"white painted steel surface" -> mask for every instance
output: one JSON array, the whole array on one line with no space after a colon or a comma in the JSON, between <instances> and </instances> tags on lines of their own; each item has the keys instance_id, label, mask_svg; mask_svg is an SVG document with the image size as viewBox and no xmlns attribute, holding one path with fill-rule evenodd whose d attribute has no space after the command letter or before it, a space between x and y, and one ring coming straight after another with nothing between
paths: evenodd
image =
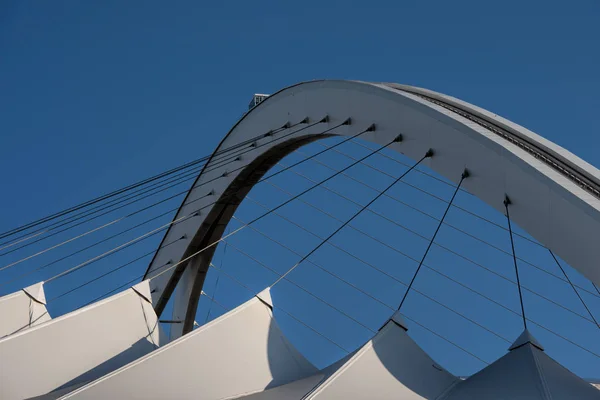
<instances>
[{"instance_id":1,"label":"white painted steel surface","mask_svg":"<svg viewBox=\"0 0 600 400\"><path fill-rule=\"evenodd\" d=\"M308 377L319 372L284 337L272 315L271 308L261 300L255 297L247 302L211 322L116 371L64 397L66 399L194 399L211 400L224 399L257 392Z\"/></svg>"},{"instance_id":2,"label":"white painted steel surface","mask_svg":"<svg viewBox=\"0 0 600 400\"><path fill-rule=\"evenodd\" d=\"M22 289L23 290L0 297L0 339L4 337L27 329L33 326L38 325L51 319L46 308L46 302L43 285L43 281Z\"/></svg>"},{"instance_id":3,"label":"white painted steel surface","mask_svg":"<svg viewBox=\"0 0 600 400\"><path fill-rule=\"evenodd\" d=\"M0 340L0 400L22 399L42 395L55 390L70 386L76 386L97 378L157 348L162 339L156 315L149 301L150 295L148 282L143 282L130 289L94 304L15 334Z\"/></svg>"}]
</instances>

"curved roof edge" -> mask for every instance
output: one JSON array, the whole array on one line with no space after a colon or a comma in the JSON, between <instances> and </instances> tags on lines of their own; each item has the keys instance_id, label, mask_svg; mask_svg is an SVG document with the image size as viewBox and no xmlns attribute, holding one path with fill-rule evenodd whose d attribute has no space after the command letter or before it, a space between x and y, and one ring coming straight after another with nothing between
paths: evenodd
<instances>
[{"instance_id":1,"label":"curved roof edge","mask_svg":"<svg viewBox=\"0 0 600 400\"><path fill-rule=\"evenodd\" d=\"M459 99L427 89L394 83L382 83L381 85L413 94L432 102L440 102L442 107L448 108L452 111L457 112L453 107L475 118L473 122L481 124L486 123L491 124L492 132L495 128L505 132L493 132L498 134L508 134L518 141L516 145L523 147L531 147L541 153L541 159L552 167L575 181L596 197L600 199L600 170L569 151L533 132L515 123L482 108L471 104Z\"/></svg>"}]
</instances>

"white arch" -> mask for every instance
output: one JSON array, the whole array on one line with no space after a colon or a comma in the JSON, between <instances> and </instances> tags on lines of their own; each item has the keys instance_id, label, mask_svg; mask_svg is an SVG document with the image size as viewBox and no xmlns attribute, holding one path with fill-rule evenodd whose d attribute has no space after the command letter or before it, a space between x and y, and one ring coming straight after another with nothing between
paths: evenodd
<instances>
[{"instance_id":1,"label":"white arch","mask_svg":"<svg viewBox=\"0 0 600 400\"><path fill-rule=\"evenodd\" d=\"M217 239L245 194L241 192L233 205L211 204L222 197L229 186L234 194L241 183L261 175L278 159L306 141L315 140L318 134L351 117L353 124L333 130L336 135L353 135L374 123L377 130L364 134L360 138L384 145L402 133L403 141L389 146L413 159L421 158L430 147L435 150L435 156L425 161L426 165L456 183L465 167L472 175L462 186L499 211L504 212L503 201L506 193L511 198L511 218L534 237L595 283L600 285L600 268L595 264L600 258L600 246L596 245L595 233L600 232L600 172L571 153L520 126L479 108L451 97L426 90L397 84L379 84L351 81L315 81L300 84L284 89L270 97L243 117L224 138L215 152L234 146L288 123L295 124L308 117L310 125L328 115L328 121L313 126L303 125L257 140L258 147L231 164L219 166L219 162L211 160L200 174L175 218L179 218L201 207L206 207L200 216L171 227L164 237L167 242L186 235L186 239L158 251L148 269L146 278L152 278L161 272L158 268L170 260L176 262L200 249L213 238ZM204 278L212 252L206 251L186 264L152 279L153 302L159 314L185 270L185 275L177 287L173 318L186 320L184 331L190 330ZM280 140L272 140L303 128ZM212 190L213 195L197 200Z\"/></svg>"}]
</instances>

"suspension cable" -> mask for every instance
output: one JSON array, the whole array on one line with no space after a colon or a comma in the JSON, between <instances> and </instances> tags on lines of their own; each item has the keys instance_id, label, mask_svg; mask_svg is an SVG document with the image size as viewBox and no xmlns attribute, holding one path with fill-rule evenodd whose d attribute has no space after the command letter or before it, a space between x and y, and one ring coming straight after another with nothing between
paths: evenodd
<instances>
[{"instance_id":1,"label":"suspension cable","mask_svg":"<svg viewBox=\"0 0 600 400\"><path fill-rule=\"evenodd\" d=\"M434 154L430 149L425 155L406 171L397 178L382 191L379 193L365 205L355 213L334 231L326 238L320 241L319 244L312 249L305 255L284 274L277 279L271 286L274 286L283 279L309 257L313 254L333 237L366 209L370 206L411 171L424 160L432 156ZM401 142L401 137L398 138L375 151L378 152L384 148L395 142Z\"/></svg>"},{"instance_id":2,"label":"suspension cable","mask_svg":"<svg viewBox=\"0 0 600 400\"><path fill-rule=\"evenodd\" d=\"M443 224L457 231L494 249L512 257L511 253L491 243L484 240L477 236L446 221L444 221ZM439 218L390 194L387 193L383 195L397 203L428 217L437 222L440 222ZM363 186L372 190L378 191L378 189L371 185L346 173L342 174L342 175L355 182ZM317 164L321 165L331 170L335 170L335 168L321 160L313 159L312 161ZM528 261L518 257L518 259L539 269L543 269ZM306 155L307 154L297 149L295 152L302 155ZM461 188L461 190L462 193L470 193ZM353 141L354 144L359 144L359 142ZM422 190L428 194L433 195L429 192ZM401 163L399 165L405 165L407 164ZM454 203L452 207L457 207ZM423 172L420 169L419 172Z\"/></svg>"},{"instance_id":3,"label":"suspension cable","mask_svg":"<svg viewBox=\"0 0 600 400\"><path fill-rule=\"evenodd\" d=\"M424 264L424 266L441 275L476 294L505 309L515 315L520 317L521 315L507 307L499 303L485 295L463 284ZM530 322L552 333L556 336L589 353L599 358L600 356L592 351L583 347L582 346L538 323L529 319ZM134 279L89 302L84 305L88 305L107 295L112 293L144 277L141 275ZM178 266L168 263L157 268L157 271L166 267L169 267L156 276L169 271ZM186 259L181 262L187 261ZM215 268L212 264L211 267ZM415 288L413 291L417 291ZM504 338L504 340L508 340Z\"/></svg>"},{"instance_id":4,"label":"suspension cable","mask_svg":"<svg viewBox=\"0 0 600 400\"><path fill-rule=\"evenodd\" d=\"M515 282L493 270L448 247L438 243L433 243L438 247L467 261L472 264L489 272L515 285ZM410 228L395 221L383 214L368 208L367 211L422 239L428 241L431 239ZM519 257L516 258L521 261L522 261L528 265L539 270L544 273L566 283L569 283L562 278L546 270ZM338 196L360 207L361 204L333 189L324 184L321 188ZM294 174L314 183L316 181L297 171L292 171ZM542 295L522 285L522 287L532 293L549 301L551 301ZM584 291L595 297L600 298L599 296L580 286L574 285L579 289ZM268 184L283 192L288 192L282 188L271 182L268 182ZM493 245L481 239L482 242L493 246ZM554 303L570 311L572 311L556 303ZM277 164L281 166L285 165L281 163ZM513 256L510 253L508 255Z\"/></svg>"},{"instance_id":5,"label":"suspension cable","mask_svg":"<svg viewBox=\"0 0 600 400\"><path fill-rule=\"evenodd\" d=\"M521 288L517 261L515 251L510 217L509 210L509 206L511 202L508 196L505 196L504 203L509 230L510 240L513 254L513 258L517 283L518 290L520 303L523 322L524 329L527 330L527 320L525 312L522 294Z\"/></svg>"},{"instance_id":6,"label":"suspension cable","mask_svg":"<svg viewBox=\"0 0 600 400\"><path fill-rule=\"evenodd\" d=\"M597 288L596 286L596 290L599 290ZM511 237L511 239L512 239L512 238ZM513 248L514 250L514 247ZM516 262L516 261L515 260L515 262ZM568 279L568 278L567 277L567 279ZM600 295L600 292L599 293Z\"/></svg>"},{"instance_id":7,"label":"suspension cable","mask_svg":"<svg viewBox=\"0 0 600 400\"><path fill-rule=\"evenodd\" d=\"M153 254L157 250L153 248L153 250L135 258L136 259L131 260L96 277L87 281L56 296L47 300L47 304L53 302L70 294L84 287L124 268L135 263L136 262ZM161 248L165 248L186 238L185 235L180 238L172 241L162 246Z\"/></svg>"},{"instance_id":8,"label":"suspension cable","mask_svg":"<svg viewBox=\"0 0 600 400\"><path fill-rule=\"evenodd\" d=\"M0 233L0 239L4 238L51 220L58 218L62 216L102 201L154 181L171 174L210 160L211 158L239 148L252 143L258 139L270 136L273 134L300 124L309 122L307 118L298 123L293 125L288 122L281 127L270 131L266 134L258 135L241 143L232 146L218 151L212 154L192 161L137 182L87 201L50 215L14 228L4 232Z\"/></svg>"},{"instance_id":9,"label":"suspension cable","mask_svg":"<svg viewBox=\"0 0 600 400\"><path fill-rule=\"evenodd\" d=\"M176 183L148 195L142 197L138 200L129 202L122 207L113 208L109 211L98 216L102 216L147 198L181 184L192 180L196 178L198 173L203 170L206 164L202 164L181 173L168 177L163 181L156 182L149 186L140 188L130 193L126 193L125 195L75 214L69 217L55 222L44 227L30 235L30 232L18 237L0 244L0 250L11 247L17 244L31 239L45 233L50 232L64 226L81 219L92 215L111 207L140 196L174 182ZM216 162L204 172L209 172L222 166L231 163L220 163ZM63 232L82 224L77 224L56 233ZM96 218L88 218L83 223L88 222ZM187 189L180 194L188 193ZM20 246L17 250L27 246Z\"/></svg>"},{"instance_id":10,"label":"suspension cable","mask_svg":"<svg viewBox=\"0 0 600 400\"><path fill-rule=\"evenodd\" d=\"M447 342L461 350L466 353L479 360L487 365L489 363L445 337L425 326L413 319L406 316L406 318L437 336ZM274 308L282 311L311 330L324 338L346 352L346 353L350 353L350 351L346 349L314 328L310 326L280 307L274 305ZM241 282L232 276L228 274L223 274L230 279L246 289L255 296L255 293L251 289ZM217 270L220 270L211 263L210 266ZM371 330L372 334L377 332Z\"/></svg>"},{"instance_id":11,"label":"suspension cable","mask_svg":"<svg viewBox=\"0 0 600 400\"><path fill-rule=\"evenodd\" d=\"M8 237L29 228L60 217L67 214L78 210L112 197L119 194L127 191L168 175L175 170L179 171L179 170L202 161L205 161L209 157L203 157L203 158L193 161L184 165L162 173L152 177L109 193L64 210L39 219L4 232L0 234L0 238Z\"/></svg>"},{"instance_id":12,"label":"suspension cable","mask_svg":"<svg viewBox=\"0 0 600 400\"><path fill-rule=\"evenodd\" d=\"M216 203L214 202L199 209L185 216L176 219L156 229L136 238L125 244L117 247L99 256L93 258L75 266L61 273L54 276L45 282L49 282L53 280L69 274L94 262L121 249L131 245L148 236L159 232L170 226L199 215L200 210ZM332 147L338 146L354 137L375 130L374 125L373 125L349 138L335 144ZM349 119L340 124L328 129L325 132L332 130L338 127L349 123ZM281 170L269 176L270 177L276 175L285 171L286 170ZM290 168L308 160L305 159L289 167ZM265 213L262 217L258 217L255 221L249 222L251 223L255 222L269 213ZM323 181L324 182L331 179L337 175L333 175ZM227 237L236 233L238 231L235 231L226 236ZM217 244L219 242L215 242L207 248ZM349 168L356 164L350 164L346 169ZM288 202L280 205L279 207L281 207L288 203ZM319 154L316 154L310 157L316 157ZM304 192L307 192L312 189L309 189ZM181 261L176 265L180 265ZM224 237L221 240L226 238Z\"/></svg>"},{"instance_id":13,"label":"suspension cable","mask_svg":"<svg viewBox=\"0 0 600 400\"><path fill-rule=\"evenodd\" d=\"M183 194L187 194L192 190L198 187L203 186L218 179L224 178L220 176L201 183L203 184L196 185L189 189L178 193L168 198L137 211L127 215L99 228L100 229L136 214L149 208ZM139 199L101 214L88 219L82 222L54 233L54 234L47 236L24 245L0 255L1 256L28 246L60 233L111 212L141 200ZM61 246L95 231L99 229L95 229L87 232L75 238L66 241L29 257L17 261L1 268L0 271L7 268ZM254 147L248 151L252 151L257 148L282 139L286 137L321 123L327 122L329 118L325 117L316 122L282 136L276 138L267 143L253 146ZM322 134L343 125L348 125L350 120L349 119L321 133ZM309 123L307 118L306 118L296 124L292 125L286 125L288 128L296 125ZM263 137L268 137L273 135L275 131L270 131L270 132L260 136ZM233 171L236 171L246 167L248 165L244 165ZM206 170L208 173L211 169Z\"/></svg>"},{"instance_id":14,"label":"suspension cable","mask_svg":"<svg viewBox=\"0 0 600 400\"><path fill-rule=\"evenodd\" d=\"M367 128L331 146L327 149L316 153L287 167L259 180L255 183L245 186L253 186L282 173L315 157L343 144L352 139L364 134L375 130L375 125L373 124ZM189 256L177 263L178 265L194 257L200 253L216 245L221 241L243 229L246 226L243 226L232 232L195 253ZM355 165L359 162L357 161L347 166L343 169L325 179L297 195L297 197L301 196L318 186L332 179L336 176ZM331 131L343 125L349 125L352 120L348 119L347 120L338 125L328 129L320 134L322 134ZM254 223L269 214L269 211L249 222L249 224ZM293 198L276 207L273 211L282 207L294 200ZM366 159L371 155L367 155L361 159ZM207 207L216 204L216 202L207 205ZM146 276L152 271L148 269Z\"/></svg>"},{"instance_id":15,"label":"suspension cable","mask_svg":"<svg viewBox=\"0 0 600 400\"><path fill-rule=\"evenodd\" d=\"M477 359L487 365L489 363L468 350L429 328L415 320L407 316L406 318L450 344L469 355ZM278 306L274 305L274 308L280 310L301 324L325 339L347 353L350 353L350 351L337 343L332 339L328 337L306 323L296 317L292 314ZM249 287L231 275L223 272L213 264L211 262L210 267L223 273L223 275L235 282L242 287L248 290L251 294L256 295ZM200 293L210 299L213 299L204 292ZM369 329L372 333L376 333L370 329ZM348 317L344 312L342 315L346 315ZM225 307L221 305L224 308L228 311Z\"/></svg>"},{"instance_id":16,"label":"suspension cable","mask_svg":"<svg viewBox=\"0 0 600 400\"><path fill-rule=\"evenodd\" d=\"M507 228L476 213L458 205L454 204L453 207L465 213L499 228L507 232ZM410 187L420 192L445 204L447 204L447 200L423 189L409 182L402 182L403 185ZM363 163L362 164L368 168L380 173L391 178L394 176L368 163ZM547 248L540 243L525 236L515 232L514 235L520 238L530 242L543 248ZM334 150L334 152L355 161L355 157L339 150ZM359 143L353 140L352 144L357 144ZM319 146L323 144L315 143Z\"/></svg>"},{"instance_id":17,"label":"suspension cable","mask_svg":"<svg viewBox=\"0 0 600 400\"><path fill-rule=\"evenodd\" d=\"M600 326L593 314L588 307L568 276L566 272L554 254L550 249L549 251L557 265L560 269L570 284L573 290L590 316L594 322L598 327L600 330Z\"/></svg>"},{"instance_id":18,"label":"suspension cable","mask_svg":"<svg viewBox=\"0 0 600 400\"><path fill-rule=\"evenodd\" d=\"M468 171L465 169L462 174L459 182L455 190L435 231L429 243L413 276L408 286L398 307L398 312L402 307L422 266L435 239L450 208L459 190L462 183L469 175Z\"/></svg>"},{"instance_id":19,"label":"suspension cable","mask_svg":"<svg viewBox=\"0 0 600 400\"><path fill-rule=\"evenodd\" d=\"M148 236L153 235L158 232L163 230L167 227L171 225L179 223L188 218L199 215L200 209L195 212L187 216L176 219L168 224L166 224L161 227L157 229L132 240L132 241L113 249L99 256L95 257L65 271L59 274L54 276L45 282L49 282L53 280L69 274L94 262L102 258L131 245L135 244L140 240ZM348 124L349 120L347 120L340 124L327 130L326 132L342 125ZM362 132L359 132L359 134L372 130L372 127L369 127L368 129ZM278 171L277 174L283 172L285 171ZM338 143L333 146L339 145L342 143ZM201 209L207 207L208 206L201 207ZM193 200L195 201L199 199Z\"/></svg>"},{"instance_id":20,"label":"suspension cable","mask_svg":"<svg viewBox=\"0 0 600 400\"><path fill-rule=\"evenodd\" d=\"M452 282L464 288L478 296L483 298L496 305L504 309L517 317L521 318L521 314L502 304L480 292L454 279L434 268L423 263L423 266ZM442 303L413 288L412 291L422 295L427 298L478 326L491 333L508 343L513 342L500 335ZM600 359L600 355L555 332L541 324L534 321L528 318L528 321L560 338ZM295 252L287 246L274 239L252 226L249 226L250 229L288 250L293 253ZM391 278L405 286L408 286L406 284L394 277ZM277 274L277 272L264 264L260 263L262 265L266 268ZM400 254L409 258L411 257L401 252ZM418 262L415 258L411 260ZM235 219L240 219L234 216ZM229 243L232 248L234 247Z\"/></svg>"},{"instance_id":21,"label":"suspension cable","mask_svg":"<svg viewBox=\"0 0 600 400\"><path fill-rule=\"evenodd\" d=\"M34 241L2 254L0 256L8 254L33 244L70 229L81 224L97 218L146 198L147 196L141 198L114 209L95 216L73 226L58 231L53 234ZM249 151L253 151L255 148L263 146L282 139L292 134L294 134L313 126L327 121L327 117L300 129L274 139L269 142L254 147ZM183 194L189 193L191 190L222 178L222 176L220 176L198 185L196 185L190 189L179 192L167 199L158 203L156 203L150 206L151 207L165 201ZM72 241L71 239L44 251L10 264L1 268L0 271L11 266L12 266L50 250ZM121 219L128 218L146 209L144 208L112 222L108 224L119 222ZM347 119L344 123L337 125L333 128L331 128L325 132L335 128L350 123ZM290 126L300 125L298 124L308 123L308 119L306 118L298 123ZM74 240L86 235L95 231L96 230L91 230L80 236L73 239ZM269 133L261 136L262 137L272 136L275 132L271 131ZM238 170L246 167L248 165L245 165L235 170ZM176 185L172 185L164 189L165 190ZM209 169L206 172L213 170ZM212 168L216 170L216 167ZM73 220L68 222L74 222ZM105 226L99 228L104 228ZM162 190L158 192L164 191ZM59 228L57 227L53 229Z\"/></svg>"},{"instance_id":22,"label":"suspension cable","mask_svg":"<svg viewBox=\"0 0 600 400\"><path fill-rule=\"evenodd\" d=\"M428 177L445 185L452 188L456 188L452 183L447 181L419 168L414 171ZM400 165L408 167L411 165L388 155L383 152L378 155L384 158L388 159ZM368 150L372 150L372 148L368 146L364 143L354 141L351 143ZM460 191L471 196L474 196L465 189L461 188Z\"/></svg>"},{"instance_id":23,"label":"suspension cable","mask_svg":"<svg viewBox=\"0 0 600 400\"><path fill-rule=\"evenodd\" d=\"M391 306L372 295L341 277L318 264L312 261L308 260L308 262L341 282L354 289L378 303L391 310L394 310ZM222 242L229 245L233 249L264 268L272 272L278 276L277 280L274 284L270 285L271 289L279 280L283 279L295 285L295 283L291 282L289 278L285 277L274 269L268 266L264 263L228 241ZM302 257L302 255L290 249L286 246L285 248L290 250L294 254ZM250 227L251 229L255 227Z\"/></svg>"},{"instance_id":24,"label":"suspension cable","mask_svg":"<svg viewBox=\"0 0 600 400\"><path fill-rule=\"evenodd\" d=\"M93 233L129 218L165 202L173 199L186 192L182 192L168 197L169 198L164 199L131 213L113 220L105 224L87 231L83 233L52 246L26 257L0 267L0 271L1 271L43 254L60 247ZM213 193L209 193L196 200L210 196Z\"/></svg>"},{"instance_id":25,"label":"suspension cable","mask_svg":"<svg viewBox=\"0 0 600 400\"><path fill-rule=\"evenodd\" d=\"M226 312L228 312L229 311L227 307L226 307L215 299L213 294L211 298L206 292L202 291L201 292L200 296L204 296L210 300L211 300L211 305L210 303L209 309L206 316L204 324L208 323L208 321L210 317L212 306L213 303L218 305L220 307ZM195 321L194 327L197 328L195 327L201 326ZM182 323L183 321L179 322Z\"/></svg>"},{"instance_id":26,"label":"suspension cable","mask_svg":"<svg viewBox=\"0 0 600 400\"><path fill-rule=\"evenodd\" d=\"M46 280L46 284L54 280L70 274L98 260L116 252L132 245L138 242L143 239L147 238L165 230L167 228L175 223L182 222L191 218L199 216L199 213L194 213L181 217L159 227L151 231L137 237L104 253L89 260L85 261L50 278Z\"/></svg>"},{"instance_id":27,"label":"suspension cable","mask_svg":"<svg viewBox=\"0 0 600 400\"><path fill-rule=\"evenodd\" d=\"M108 214L140 201L156 194L161 193L173 187L196 178L196 174L188 171L184 179L163 189L129 202L119 207L114 208L108 211L87 219L80 223L73 225L40 239L34 241L7 252L0 254L0 256L3 256L61 233L100 217ZM101 208L95 207L96 211L88 210L84 213L80 213L70 217L70 220L59 221L58 226L54 225L48 225L46 230L31 237L38 236L41 234L55 230L63 226L89 216L123 202L139 196L131 196L108 206L104 205ZM283 138L301 131L322 122L322 121L308 125L308 126L292 132L263 144L254 147L247 151L253 151L255 148L270 144ZM238 160L238 156L233 160L225 160L230 162L222 163L217 162L203 172L207 173L210 172L228 164ZM217 177L201 184L177 193L173 197L186 194L191 190L209 183L222 177ZM272 136L275 132L271 131L268 135L263 134L260 137ZM304 120L289 127L293 127L302 123L306 123L307 119ZM234 170L236 171L247 166L247 164ZM140 195L147 193L149 190L137 194ZM160 187L167 183L163 183Z\"/></svg>"},{"instance_id":28,"label":"suspension cable","mask_svg":"<svg viewBox=\"0 0 600 400\"><path fill-rule=\"evenodd\" d=\"M332 339L328 337L309 325L296 317L284 309L278 306L273 305L273 308L281 311L314 332L345 352L350 353L347 349L340 345ZM248 291L254 296L256 295L253 290L243 283L231 275L226 273L219 268L214 265L215 264L210 263L209 266L215 270L221 273L232 281L236 283ZM204 291L200 294L212 300L215 296L211 297L207 295ZM230 311L227 308L221 305L226 311Z\"/></svg>"},{"instance_id":29,"label":"suspension cable","mask_svg":"<svg viewBox=\"0 0 600 400\"><path fill-rule=\"evenodd\" d=\"M255 218L246 224L190 255L177 262L173 267L178 266L190 260L206 250L215 246L222 241L237 233L246 227L260 220L272 212L277 210L310 191L352 167L376 152L368 154L360 159L361 160L352 163L336 173L326 178L279 205L267 212ZM366 129L337 143L329 148L333 148L342 144L358 136L368 132L372 132L376 129L374 124ZM287 169L283 169L273 174L258 181L257 183L286 171ZM308 160L307 158L287 167L288 169ZM310 157L315 157L328 150L324 150L313 155ZM161 275L167 271L163 271L154 277ZM348 119L344 124L350 123Z\"/></svg>"},{"instance_id":30,"label":"suspension cable","mask_svg":"<svg viewBox=\"0 0 600 400\"><path fill-rule=\"evenodd\" d=\"M440 338L456 347L466 353L485 364L485 365L489 365L490 363L479 357L478 356L453 342L436 332L413 319L404 314L402 314L404 318L405 318L411 321L417 325L435 335Z\"/></svg>"},{"instance_id":31,"label":"suspension cable","mask_svg":"<svg viewBox=\"0 0 600 400\"><path fill-rule=\"evenodd\" d=\"M444 250L460 257L477 267L495 275L504 280L512 284L517 283L491 269L475 261L470 258L447 247L443 246L438 243L433 244ZM419 263L419 261L406 253L378 239L361 229L351 224L347 226L359 233L414 262ZM565 310L580 318L593 323L593 321L570 309L525 286L520 287L552 304ZM417 236L429 241L429 238L425 237L405 226L373 210L369 209L368 211L376 215ZM318 207L313 204L302 199L297 200L301 202L331 218L340 222L344 222L343 221L324 210ZM286 194L291 195L291 193L268 180L267 183ZM443 274L438 270L424 263L423 266L449 279L449 277ZM358 206L361 205L335 191L336 194ZM327 186L323 184L322 189L330 190ZM291 172L297 173L295 170ZM312 182L316 181L308 179Z\"/></svg>"},{"instance_id":32,"label":"suspension cable","mask_svg":"<svg viewBox=\"0 0 600 400\"><path fill-rule=\"evenodd\" d=\"M505 231L509 230L501 225L460 206L453 204L452 207L499 228ZM547 274L567 283L567 281L559 276L531 262L520 257L517 257L517 259ZM400 182L403 184L421 192L444 203L448 203L446 200L415 185L408 182ZM545 246L538 242L516 232L513 232L513 235L545 249L547 249ZM381 173L382 174L393 178L393 175L390 174L367 163L360 163L373 170ZM333 150L335 152L355 161L356 158L339 150ZM584 291L596 297L600 297L600 290L598 290L598 296L585 288L575 285L579 289ZM499 248L497 249L512 257L512 254ZM473 237L464 231L452 226L455 229ZM491 243L482 241L482 242L494 247ZM480 239L475 238L476 240L481 241ZM353 143L357 143L355 140Z\"/></svg>"},{"instance_id":33,"label":"suspension cable","mask_svg":"<svg viewBox=\"0 0 600 400\"><path fill-rule=\"evenodd\" d=\"M160 193L189 181L195 177L201 168L189 170L185 173L178 176L172 177L164 181L159 181L147 187L129 193L125 196L119 197L105 203L101 203L94 206L81 212L74 214L67 218L56 221L46 226L38 232L33 235L22 238L18 237L16 241L1 243L0 251L46 233L48 233L72 223L128 201L132 199L139 198L139 200L130 202L123 206L114 208L100 216L110 213L134 203ZM80 225L70 226L67 230ZM14 251L21 249L28 246L22 246ZM85 220L84 223L94 219ZM155 190L162 188L162 190ZM4 253L3 255L10 253Z\"/></svg>"},{"instance_id":34,"label":"suspension cable","mask_svg":"<svg viewBox=\"0 0 600 400\"><path fill-rule=\"evenodd\" d=\"M201 253L207 249L221 242L250 225L261 219L280 208L313 189L323 183L330 180L344 171L350 168L358 163L358 161L351 164L343 169L323 180L320 183L309 188L292 198L282 203L265 213L264 213L237 229L193 254L181 260L172 267L174 267L187 261ZM361 160L365 159L393 143L398 141L398 138L395 139L378 149L364 156ZM419 164L424 159L431 156L433 153L430 150L415 166ZM363 133L375 130L375 126L373 125L361 132ZM372 330L350 316L347 316L359 324L370 330ZM397 180L399 180L413 169L410 169ZM287 273L275 282L276 285ZM374 201L382 195L380 194L372 201ZM164 271L155 276L158 276L167 271ZM333 305L329 304L332 308L337 309ZM325 302L324 300L320 299L321 301ZM307 293L311 294L308 290Z\"/></svg>"},{"instance_id":35,"label":"suspension cable","mask_svg":"<svg viewBox=\"0 0 600 400\"><path fill-rule=\"evenodd\" d=\"M63 226L62 224L49 229L45 232L53 232L48 235L35 240L0 254L0 256L4 256L43 241L79 226L124 208L170 189L184 182L179 182L164 188L156 192L148 194L121 205L117 207L93 216L92 215L102 210L97 210L90 214L79 217L75 220L69 222L74 222L82 218L90 216L90 217L71 226L55 231ZM97 228L92 229L85 232L77 237L72 238L56 246L59 247L65 244L113 224L129 218L151 208L188 193L189 189L180 191L154 203L118 218L115 219L109 223ZM19 260L17 264L38 255L36 255ZM40 253L41 254L56 247L52 247ZM12 263L11 266L16 264Z\"/></svg>"},{"instance_id":36,"label":"suspension cable","mask_svg":"<svg viewBox=\"0 0 600 400\"><path fill-rule=\"evenodd\" d=\"M477 295L501 307L520 318L520 314L485 295L453 279L437 270L430 267L424 264L424 266L459 285L467 289ZM551 333L557 337L596 357L600 359L600 354L594 352L561 335L539 323L528 318L528 321L537 326ZM99 300L127 286L132 284L136 281L142 279L145 275L141 275L110 291L109 291L77 308L78 309L82 308ZM171 265L171 261L155 269L158 270L169 267L158 275L165 273L176 267L178 265ZM211 262L210 266L216 268ZM308 328L314 331L314 328ZM225 276L229 276L228 274L224 274ZM415 288L413 291L417 291Z\"/></svg>"},{"instance_id":37,"label":"suspension cable","mask_svg":"<svg viewBox=\"0 0 600 400\"><path fill-rule=\"evenodd\" d=\"M546 272L548 271L543 270ZM551 274L554 276L556 275ZM486 241L485 243L487 243ZM538 268L539 268L539 267L538 266Z\"/></svg>"},{"instance_id":38,"label":"suspension cable","mask_svg":"<svg viewBox=\"0 0 600 400\"><path fill-rule=\"evenodd\" d=\"M512 343L508 339L464 315L418 290L413 288L412 290L433 302L441 306L494 335L508 343ZM353 254L329 241L328 244L350 256L370 268L388 277L403 286L408 287L408 285L394 276L377 267L365 260ZM306 261L336 278L340 281L355 289L383 305L393 312L397 309L389 305L376 298L360 288L328 270L324 267L311 260ZM302 255L292 249L288 246L273 238L253 226L249 226L250 229L293 254L302 258ZM262 266L266 269L274 271L265 264L229 242L225 242L236 251ZM308 233L322 240L325 239L310 230L292 221L279 213L275 212L274 214L298 227ZM233 217L241 223L245 223L238 218Z\"/></svg>"},{"instance_id":39,"label":"suspension cable","mask_svg":"<svg viewBox=\"0 0 600 400\"><path fill-rule=\"evenodd\" d=\"M93 243L87 246L70 253L64 256L49 262L34 269L21 274L10 280L0 283L0 287L9 284L53 265L68 258L97 246L123 234L124 234L137 228L167 215L177 210L179 208L175 208L167 211L149 219L145 220L138 224L134 226L121 231L116 233L101 240Z\"/></svg>"}]
</instances>

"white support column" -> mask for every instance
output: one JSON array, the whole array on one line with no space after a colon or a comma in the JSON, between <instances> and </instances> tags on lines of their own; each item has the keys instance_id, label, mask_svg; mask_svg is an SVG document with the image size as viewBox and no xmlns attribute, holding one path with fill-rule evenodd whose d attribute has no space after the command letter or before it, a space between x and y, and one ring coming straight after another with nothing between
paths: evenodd
<instances>
[{"instance_id":1,"label":"white support column","mask_svg":"<svg viewBox=\"0 0 600 400\"><path fill-rule=\"evenodd\" d=\"M190 260L187 265L173 294L173 300L172 321L181 321L181 323L172 323L170 329L170 333L169 337L171 341L183 336L183 328L187 310L192 290L202 259L201 257L197 257Z\"/></svg>"}]
</instances>

